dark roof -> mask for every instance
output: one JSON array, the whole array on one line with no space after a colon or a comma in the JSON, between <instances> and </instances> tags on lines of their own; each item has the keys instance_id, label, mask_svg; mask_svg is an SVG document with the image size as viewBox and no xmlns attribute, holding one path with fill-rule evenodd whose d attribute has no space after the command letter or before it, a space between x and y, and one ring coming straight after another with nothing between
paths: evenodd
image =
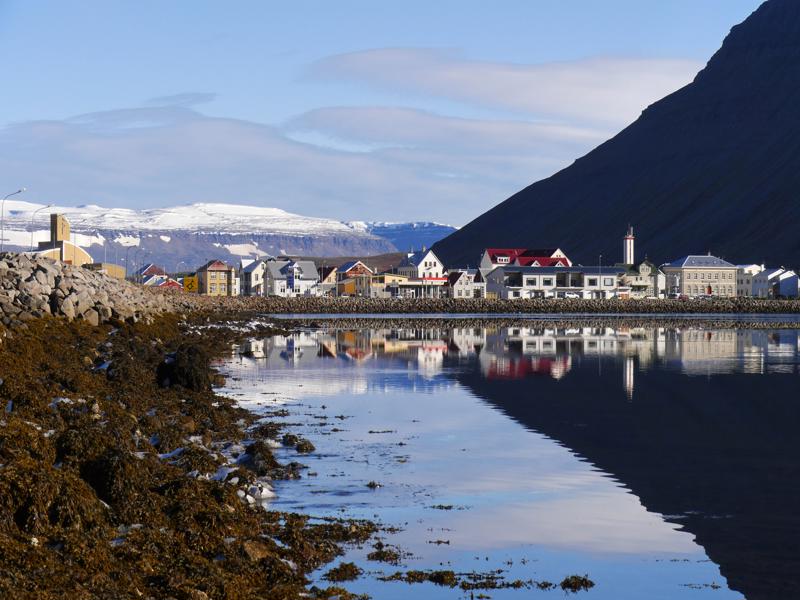
<instances>
[{"instance_id":1,"label":"dark roof","mask_svg":"<svg viewBox=\"0 0 800 600\"><path fill-rule=\"evenodd\" d=\"M710 255L688 255L671 262L666 266L679 268L692 267L696 268L705 267L725 267L734 268L736 266L722 259L708 254Z\"/></svg>"}]
</instances>

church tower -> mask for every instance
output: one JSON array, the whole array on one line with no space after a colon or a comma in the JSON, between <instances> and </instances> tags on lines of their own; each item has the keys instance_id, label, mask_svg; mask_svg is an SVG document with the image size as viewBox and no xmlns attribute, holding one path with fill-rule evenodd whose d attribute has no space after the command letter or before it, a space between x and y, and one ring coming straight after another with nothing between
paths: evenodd
<instances>
[{"instance_id":1,"label":"church tower","mask_svg":"<svg viewBox=\"0 0 800 600\"><path fill-rule=\"evenodd\" d=\"M634 241L635 239L632 226L629 225L627 234L624 238L623 259L623 263L629 265L635 264L634 257Z\"/></svg>"}]
</instances>

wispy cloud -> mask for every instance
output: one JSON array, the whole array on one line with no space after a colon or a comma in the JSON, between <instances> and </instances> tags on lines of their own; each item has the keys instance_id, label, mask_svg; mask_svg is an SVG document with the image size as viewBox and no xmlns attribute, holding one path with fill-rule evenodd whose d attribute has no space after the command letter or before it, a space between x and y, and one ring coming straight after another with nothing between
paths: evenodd
<instances>
[{"instance_id":1,"label":"wispy cloud","mask_svg":"<svg viewBox=\"0 0 800 600\"><path fill-rule=\"evenodd\" d=\"M314 64L310 71L310 77L325 80L347 80L383 89L418 92L493 108L500 108L545 118L587 121L620 125L633 120L649 104L690 82L702 65L696 61L652 58L597 57L577 61L530 64L501 63L466 59L453 52L430 49L402 48L386 48L361 51L329 57Z\"/></svg>"}]
</instances>

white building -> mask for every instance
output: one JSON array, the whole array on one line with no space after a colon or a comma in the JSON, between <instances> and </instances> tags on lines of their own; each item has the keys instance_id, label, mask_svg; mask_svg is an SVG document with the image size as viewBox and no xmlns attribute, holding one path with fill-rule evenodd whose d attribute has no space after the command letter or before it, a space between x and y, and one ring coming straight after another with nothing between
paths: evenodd
<instances>
[{"instance_id":1,"label":"white building","mask_svg":"<svg viewBox=\"0 0 800 600\"><path fill-rule=\"evenodd\" d=\"M770 298L775 296L774 292L773 285L784 271L782 268L766 268L754 275L752 281L752 296L759 298Z\"/></svg>"},{"instance_id":2,"label":"white building","mask_svg":"<svg viewBox=\"0 0 800 600\"><path fill-rule=\"evenodd\" d=\"M263 296L265 293L265 274L267 269L265 260L249 260L247 261L242 261L239 272L240 272L241 295L248 296Z\"/></svg>"},{"instance_id":3,"label":"white building","mask_svg":"<svg viewBox=\"0 0 800 600\"><path fill-rule=\"evenodd\" d=\"M275 260L266 261L266 269L264 275L264 291L265 295L289 297L294 296L314 296L319 294L319 274L313 261Z\"/></svg>"},{"instance_id":4,"label":"white building","mask_svg":"<svg viewBox=\"0 0 800 600\"><path fill-rule=\"evenodd\" d=\"M486 286L479 269L459 269L449 271L448 278L448 286L449 290L448 295L453 298L461 299L474 298L481 298L485 297Z\"/></svg>"},{"instance_id":5,"label":"white building","mask_svg":"<svg viewBox=\"0 0 800 600\"><path fill-rule=\"evenodd\" d=\"M621 284L621 277L627 271L624 267L522 267L497 267L485 276L486 294L487 298L514 299L537 298L601 298L630 297L630 288Z\"/></svg>"},{"instance_id":6,"label":"white building","mask_svg":"<svg viewBox=\"0 0 800 600\"><path fill-rule=\"evenodd\" d=\"M412 279L446 280L446 270L443 264L432 250L423 250L412 253L410 253L401 262L397 270L398 274L407 276Z\"/></svg>"},{"instance_id":7,"label":"white building","mask_svg":"<svg viewBox=\"0 0 800 600\"><path fill-rule=\"evenodd\" d=\"M748 264L744 265L737 265L737 272L736 293L737 297L748 297L753 296L753 280L756 275L764 270L764 265L752 264Z\"/></svg>"}]
</instances>

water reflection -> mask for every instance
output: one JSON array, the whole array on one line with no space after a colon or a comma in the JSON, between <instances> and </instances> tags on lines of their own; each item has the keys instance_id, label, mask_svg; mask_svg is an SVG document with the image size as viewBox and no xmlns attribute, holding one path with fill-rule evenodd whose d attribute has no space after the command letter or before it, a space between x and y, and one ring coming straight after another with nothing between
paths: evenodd
<instances>
[{"instance_id":1,"label":"water reflection","mask_svg":"<svg viewBox=\"0 0 800 600\"><path fill-rule=\"evenodd\" d=\"M342 507L407 525L399 537L429 568L444 560L469 570L472 552L494 552L519 559L520 548L534 546L541 565L572 564L603 580L592 595L604 598L723 596L722 590L682 588L683 583L725 581L701 562L707 556L717 564L729 587L752 599L800 596L800 522L795 515L800 495L800 446L797 442L798 332L793 330L708 329L699 325L687 328L526 327L414 328L306 331L290 336L251 340L226 367L236 378L231 392L255 409L269 401L301 402L315 414L327 406L348 418L344 426L327 429L314 420L308 435L331 436L319 443L331 453L309 459L318 476L279 490L279 503L292 509L335 513ZM470 510L446 512L428 510L436 502L467 506ZM386 484L378 495L366 489L364 482L374 479ZM452 544L439 547L419 542L432 537L446 537ZM362 584L379 597L403 597L404 592L377 591ZM677 557L690 562L681 570L665 565ZM632 572L638 573L641 587L630 589Z\"/></svg>"}]
</instances>

